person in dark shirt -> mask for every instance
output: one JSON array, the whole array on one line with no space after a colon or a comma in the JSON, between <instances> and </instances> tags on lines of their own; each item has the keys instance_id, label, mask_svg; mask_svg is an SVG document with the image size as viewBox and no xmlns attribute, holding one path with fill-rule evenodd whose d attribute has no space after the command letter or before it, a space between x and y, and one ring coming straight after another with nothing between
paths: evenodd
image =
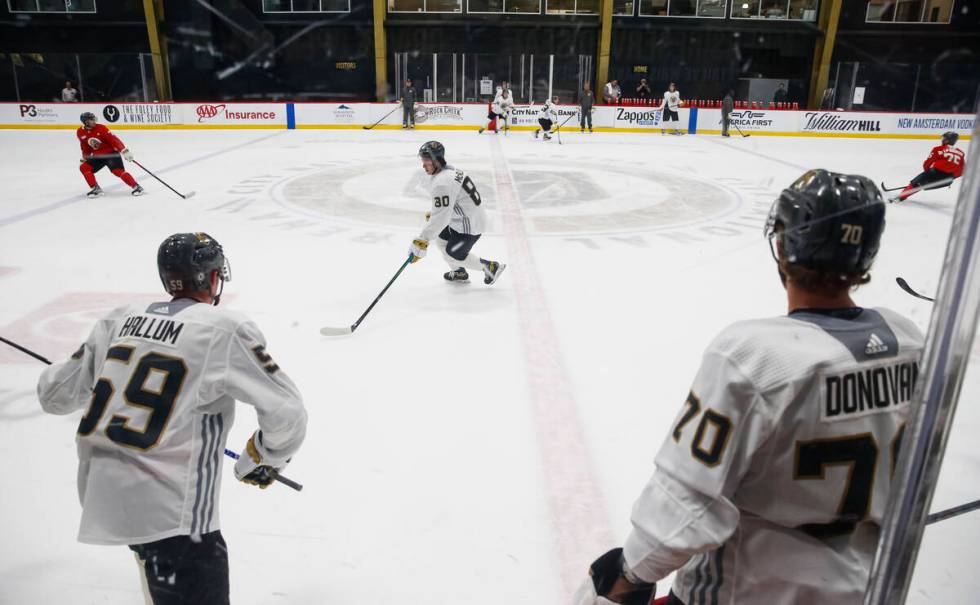
<instances>
[{"instance_id":1,"label":"person in dark shirt","mask_svg":"<svg viewBox=\"0 0 980 605\"><path fill-rule=\"evenodd\" d=\"M787 98L787 91L784 83L779 83L777 88L773 96L773 102L777 103L786 102Z\"/></svg>"},{"instance_id":2,"label":"person in dark shirt","mask_svg":"<svg viewBox=\"0 0 980 605\"><path fill-rule=\"evenodd\" d=\"M590 85L587 81L583 86L583 90L580 96L580 131L584 133L587 121L588 127L590 134L593 130L592 121L592 114L595 101L594 92L590 89Z\"/></svg>"},{"instance_id":3,"label":"person in dark shirt","mask_svg":"<svg viewBox=\"0 0 980 605\"><path fill-rule=\"evenodd\" d=\"M722 104L722 137L730 137L728 130L731 122L731 114L734 108L733 91L729 90L723 99Z\"/></svg>"},{"instance_id":4,"label":"person in dark shirt","mask_svg":"<svg viewBox=\"0 0 980 605\"><path fill-rule=\"evenodd\" d=\"M639 84L636 88L636 94L638 98L644 99L652 97L652 90L648 84L646 79L641 79Z\"/></svg>"},{"instance_id":5,"label":"person in dark shirt","mask_svg":"<svg viewBox=\"0 0 980 605\"><path fill-rule=\"evenodd\" d=\"M403 110L403 129L411 128L415 129L415 120L414 107L417 97L417 92L413 84L411 79L406 79L400 99Z\"/></svg>"}]
</instances>

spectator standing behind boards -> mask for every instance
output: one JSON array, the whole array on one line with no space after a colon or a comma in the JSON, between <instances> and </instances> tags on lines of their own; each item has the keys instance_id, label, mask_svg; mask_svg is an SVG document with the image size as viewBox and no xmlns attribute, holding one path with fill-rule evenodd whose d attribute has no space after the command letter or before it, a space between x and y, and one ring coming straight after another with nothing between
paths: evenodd
<instances>
[{"instance_id":1,"label":"spectator standing behind boards","mask_svg":"<svg viewBox=\"0 0 980 605\"><path fill-rule=\"evenodd\" d=\"M403 110L403 129L411 128L415 129L414 110L414 105L417 99L417 92L413 84L411 79L406 79L405 84L400 99Z\"/></svg>"},{"instance_id":2,"label":"spectator standing behind boards","mask_svg":"<svg viewBox=\"0 0 980 605\"><path fill-rule=\"evenodd\" d=\"M646 79L641 79L639 84L636 88L636 94L638 98L644 99L652 97L652 90L648 84Z\"/></svg>"},{"instance_id":3,"label":"spectator standing behind boards","mask_svg":"<svg viewBox=\"0 0 980 605\"><path fill-rule=\"evenodd\" d=\"M723 99L722 104L722 137L729 137L729 129L731 121L731 114L734 108L733 91L729 90Z\"/></svg>"},{"instance_id":4,"label":"spectator standing behind boards","mask_svg":"<svg viewBox=\"0 0 980 605\"><path fill-rule=\"evenodd\" d=\"M621 89L618 80L614 79L606 84L604 91L604 100L606 104L614 105L618 103L621 96Z\"/></svg>"},{"instance_id":5,"label":"spectator standing behind boards","mask_svg":"<svg viewBox=\"0 0 980 605\"><path fill-rule=\"evenodd\" d=\"M784 83L779 83L777 88L773 96L773 102L777 103L786 102L787 98L787 91Z\"/></svg>"},{"instance_id":6,"label":"spectator standing behind boards","mask_svg":"<svg viewBox=\"0 0 980 605\"><path fill-rule=\"evenodd\" d=\"M589 132L593 133L592 118L593 107L595 102L594 92L590 89L590 85L587 81L583 86L583 90L580 99L580 124L581 132L585 132L587 121Z\"/></svg>"},{"instance_id":7,"label":"spectator standing behind boards","mask_svg":"<svg viewBox=\"0 0 980 605\"><path fill-rule=\"evenodd\" d=\"M61 92L61 98L63 102L77 102L79 93L77 89L74 88L71 81L66 81L65 86Z\"/></svg>"}]
</instances>

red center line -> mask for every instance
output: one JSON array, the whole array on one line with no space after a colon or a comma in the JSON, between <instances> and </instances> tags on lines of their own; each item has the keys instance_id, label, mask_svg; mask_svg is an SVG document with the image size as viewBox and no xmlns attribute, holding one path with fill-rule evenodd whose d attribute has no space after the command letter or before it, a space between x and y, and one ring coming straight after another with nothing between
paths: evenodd
<instances>
[{"instance_id":1,"label":"red center line","mask_svg":"<svg viewBox=\"0 0 980 605\"><path fill-rule=\"evenodd\" d=\"M509 254L508 277L514 287L541 464L541 471L550 510L563 592L562 603L569 603L574 590L587 576L588 566L594 558L614 544L604 499L592 469L592 460L587 447L579 412L572 393L557 334L535 265L517 191L497 137L490 137L492 162L496 192Z\"/></svg>"}]
</instances>

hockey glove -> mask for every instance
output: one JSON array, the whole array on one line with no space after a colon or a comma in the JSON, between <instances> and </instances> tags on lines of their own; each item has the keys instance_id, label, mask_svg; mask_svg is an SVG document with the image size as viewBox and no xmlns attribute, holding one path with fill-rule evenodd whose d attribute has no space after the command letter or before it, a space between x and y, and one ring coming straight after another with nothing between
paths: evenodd
<instances>
[{"instance_id":1,"label":"hockey glove","mask_svg":"<svg viewBox=\"0 0 980 605\"><path fill-rule=\"evenodd\" d=\"M408 253L411 255L411 261L412 263L416 262L424 257L427 251L428 241L420 239L414 239Z\"/></svg>"},{"instance_id":2,"label":"hockey glove","mask_svg":"<svg viewBox=\"0 0 980 605\"><path fill-rule=\"evenodd\" d=\"M236 478L242 482L258 486L264 489L274 482L280 470L285 467L289 460L276 459L262 444L262 436L261 431L256 431L249 439L244 450L235 465L234 470Z\"/></svg>"},{"instance_id":3,"label":"hockey glove","mask_svg":"<svg viewBox=\"0 0 980 605\"><path fill-rule=\"evenodd\" d=\"M131 162L135 159L132 153L128 148L124 148L121 152L121 156L126 160Z\"/></svg>"},{"instance_id":4,"label":"hockey glove","mask_svg":"<svg viewBox=\"0 0 980 605\"><path fill-rule=\"evenodd\" d=\"M590 567L590 577L586 579L576 592L573 601L574 605L612 605L618 603L624 605L648 605L654 602L656 585L652 583L634 583L624 578L622 548L614 548L598 558Z\"/></svg>"}]
</instances>

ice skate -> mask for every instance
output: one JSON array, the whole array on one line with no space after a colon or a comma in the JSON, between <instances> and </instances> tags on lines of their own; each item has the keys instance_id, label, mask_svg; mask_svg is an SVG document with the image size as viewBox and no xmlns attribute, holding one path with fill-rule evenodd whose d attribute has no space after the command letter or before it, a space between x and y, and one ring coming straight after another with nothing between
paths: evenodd
<instances>
[{"instance_id":1,"label":"ice skate","mask_svg":"<svg viewBox=\"0 0 980 605\"><path fill-rule=\"evenodd\" d=\"M506 267L505 264L494 261L486 261L481 259L481 263L483 264L484 278L484 284L491 285L496 282L500 275Z\"/></svg>"},{"instance_id":2,"label":"ice skate","mask_svg":"<svg viewBox=\"0 0 980 605\"><path fill-rule=\"evenodd\" d=\"M96 185L90 189L90 190L86 195L90 198L98 197L104 195L104 193L100 186Z\"/></svg>"},{"instance_id":3,"label":"ice skate","mask_svg":"<svg viewBox=\"0 0 980 605\"><path fill-rule=\"evenodd\" d=\"M452 271L448 272L444 274L444 279L451 282L468 282L469 278L467 271L463 268L459 268Z\"/></svg>"},{"instance_id":4,"label":"ice skate","mask_svg":"<svg viewBox=\"0 0 980 605\"><path fill-rule=\"evenodd\" d=\"M141 186L137 184L136 186L132 188L131 193L131 195L135 196L139 196L144 195L145 191Z\"/></svg>"}]
</instances>

